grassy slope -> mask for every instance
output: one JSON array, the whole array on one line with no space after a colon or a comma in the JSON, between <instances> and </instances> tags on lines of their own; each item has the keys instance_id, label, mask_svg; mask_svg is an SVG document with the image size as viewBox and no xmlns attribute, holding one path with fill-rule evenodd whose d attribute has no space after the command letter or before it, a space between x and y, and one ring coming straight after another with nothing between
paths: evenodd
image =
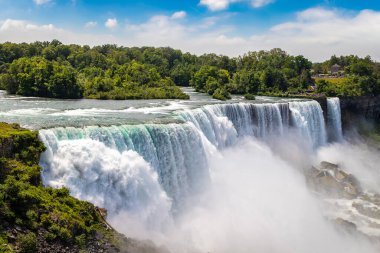
<instances>
[{"instance_id":1,"label":"grassy slope","mask_svg":"<svg viewBox=\"0 0 380 253\"><path fill-rule=\"evenodd\" d=\"M321 78L317 77L319 78L314 78L316 82L321 81L319 80L324 80L338 86L339 87L343 86L347 82L348 78L344 77L334 78Z\"/></svg>"}]
</instances>

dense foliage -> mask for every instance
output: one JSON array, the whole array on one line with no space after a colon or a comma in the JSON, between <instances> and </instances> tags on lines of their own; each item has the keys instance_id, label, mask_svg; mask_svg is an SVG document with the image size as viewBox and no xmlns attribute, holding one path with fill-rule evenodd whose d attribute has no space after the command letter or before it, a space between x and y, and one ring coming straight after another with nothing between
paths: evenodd
<instances>
[{"instance_id":1,"label":"dense foliage","mask_svg":"<svg viewBox=\"0 0 380 253\"><path fill-rule=\"evenodd\" d=\"M330 95L352 96L363 95L377 95L379 91L379 79L380 65L372 61L369 57L362 59L356 56L340 57L333 56L330 60L323 63L313 64L303 56L292 56L280 49L274 49L267 51L250 52L242 56L235 58L213 54L208 54L197 56L170 48L134 47L130 48L113 45L94 46L65 45L55 40L51 42L37 42L29 44L24 43L20 44L6 43L0 44L0 85L12 94L64 98L133 99L162 98L176 98L185 99L189 97L181 91L177 86L192 86L198 91L207 93L218 99L228 99L230 94L253 95L273 95L284 96L305 94L306 91L311 92L310 86L315 84L311 74L328 73L334 64L340 64L348 77L344 85L344 89L325 80L320 80L318 92Z\"/></svg>"},{"instance_id":2,"label":"dense foliage","mask_svg":"<svg viewBox=\"0 0 380 253\"><path fill-rule=\"evenodd\" d=\"M95 233L101 233L105 231L103 219L92 204L72 198L66 188L60 189L46 188L42 186L40 173L41 169L38 165L40 153L45 149L43 145L38 139L37 133L22 129L17 125L10 125L0 122L0 252L12 252L17 249L21 252L37 252L37 247L41 247L38 241L67 243L70 247L85 248L86 241L94 237Z\"/></svg>"},{"instance_id":3,"label":"dense foliage","mask_svg":"<svg viewBox=\"0 0 380 253\"><path fill-rule=\"evenodd\" d=\"M344 56L338 57L334 56L329 60L322 63L314 64L313 69L316 74L328 74L332 66L336 64L340 66L341 70L341 73L344 73L344 77L336 78L319 78L316 80L317 92L326 94L328 96L340 96L344 97L365 96L375 96L380 95L380 64L372 61L370 57L360 58L352 55L350 56Z\"/></svg>"},{"instance_id":4,"label":"dense foliage","mask_svg":"<svg viewBox=\"0 0 380 253\"><path fill-rule=\"evenodd\" d=\"M175 84L173 79L182 85L188 83L186 73L182 73L181 66L176 63L176 68L171 71L177 58L183 54L172 49L136 48L129 49L112 45L91 48L87 46L65 45L55 40L51 42L37 42L29 44L20 44L8 43L0 44L0 85L11 94L17 94L27 96L36 96L58 98L77 98L120 99L174 98L187 99L188 97Z\"/></svg>"}]
</instances>

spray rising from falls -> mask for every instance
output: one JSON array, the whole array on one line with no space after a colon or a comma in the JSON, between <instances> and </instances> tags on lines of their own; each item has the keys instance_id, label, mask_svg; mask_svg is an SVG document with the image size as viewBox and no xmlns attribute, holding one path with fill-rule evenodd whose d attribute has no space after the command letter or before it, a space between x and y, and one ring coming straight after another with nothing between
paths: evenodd
<instances>
[{"instance_id":1,"label":"spray rising from falls","mask_svg":"<svg viewBox=\"0 0 380 253\"><path fill-rule=\"evenodd\" d=\"M197 109L181 111L175 116L185 122L178 124L156 124L74 128L69 127L40 130L40 137L48 149L41 158L41 164L44 169L43 176L45 184L68 187L73 195L108 209L111 219L125 213L139 222L147 229L159 231L188 208L188 200L206 191L213 183L210 165L215 154L227 148L231 148L243 139L247 138L265 141L272 138L286 137L289 131L295 132L299 138L310 144L312 150L326 144L327 138L323 113L319 103L312 101L268 104L251 104L245 103L209 105Z\"/></svg>"}]
</instances>

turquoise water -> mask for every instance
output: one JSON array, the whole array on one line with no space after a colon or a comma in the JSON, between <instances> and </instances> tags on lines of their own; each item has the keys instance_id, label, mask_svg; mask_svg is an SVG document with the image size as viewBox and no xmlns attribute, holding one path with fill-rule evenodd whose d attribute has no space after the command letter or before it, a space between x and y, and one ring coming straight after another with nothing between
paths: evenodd
<instances>
[{"instance_id":1,"label":"turquoise water","mask_svg":"<svg viewBox=\"0 0 380 253\"><path fill-rule=\"evenodd\" d=\"M133 124L179 122L173 115L177 112L186 109L192 109L200 107L207 104L218 104L223 102L213 99L207 95L195 92L190 88L184 88L185 92L190 95L190 100L126 100L122 101L108 100L92 100L88 99L72 100L66 100L42 98L35 98L16 96L9 96L4 91L0 91L0 122L17 123L27 128L34 129L41 129L70 126L74 127L95 126L103 126ZM254 103L283 101L280 99L259 97ZM238 96L225 103L249 102Z\"/></svg>"}]
</instances>

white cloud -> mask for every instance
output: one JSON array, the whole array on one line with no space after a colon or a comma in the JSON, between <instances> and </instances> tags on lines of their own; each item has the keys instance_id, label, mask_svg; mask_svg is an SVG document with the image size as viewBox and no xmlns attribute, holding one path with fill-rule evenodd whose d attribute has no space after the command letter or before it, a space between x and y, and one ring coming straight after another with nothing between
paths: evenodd
<instances>
[{"instance_id":1,"label":"white cloud","mask_svg":"<svg viewBox=\"0 0 380 253\"><path fill-rule=\"evenodd\" d=\"M317 8L313 8L307 9L301 12L297 13L297 17L298 21L316 21L320 20L320 21L334 18L337 16L339 11L338 10L334 10L326 9L319 7L315 7Z\"/></svg>"},{"instance_id":2,"label":"white cloud","mask_svg":"<svg viewBox=\"0 0 380 253\"><path fill-rule=\"evenodd\" d=\"M238 1L239 0L201 0L200 4L205 6L212 11L217 11L227 9L230 4L230 3Z\"/></svg>"},{"instance_id":3,"label":"white cloud","mask_svg":"<svg viewBox=\"0 0 380 253\"><path fill-rule=\"evenodd\" d=\"M251 5L255 8L259 8L267 5L275 1L273 0L252 0L251 3Z\"/></svg>"},{"instance_id":4,"label":"white cloud","mask_svg":"<svg viewBox=\"0 0 380 253\"><path fill-rule=\"evenodd\" d=\"M282 48L292 54L302 54L314 61L324 60L335 54L357 54L361 56L371 55L375 59L380 59L380 53L378 46L380 39L380 12L365 10L355 14L343 12L339 10L319 8L311 8L296 14L294 21L281 23L259 34L252 34L248 36L229 36L232 27L225 28L217 25L213 18L205 19L198 24L182 25L166 16L157 16L140 25L135 25L130 40L131 44L142 45L170 46L199 54L211 52L235 56L252 50L271 49L277 47ZM211 22L211 26L203 25Z\"/></svg>"},{"instance_id":5,"label":"white cloud","mask_svg":"<svg viewBox=\"0 0 380 253\"><path fill-rule=\"evenodd\" d=\"M26 32L33 31L37 32L40 31L59 31L52 24L44 25L40 25L40 26L30 23L25 22L27 21L20 20L16 20L8 19L0 23L1 24L0 28L0 32L5 32L15 30Z\"/></svg>"},{"instance_id":6,"label":"white cloud","mask_svg":"<svg viewBox=\"0 0 380 253\"><path fill-rule=\"evenodd\" d=\"M105 26L110 29L113 29L117 27L118 26L118 22L116 18L110 18L105 22Z\"/></svg>"},{"instance_id":7,"label":"white cloud","mask_svg":"<svg viewBox=\"0 0 380 253\"><path fill-rule=\"evenodd\" d=\"M41 5L46 4L52 1L50 0L33 0L34 3L38 5Z\"/></svg>"},{"instance_id":8,"label":"white cloud","mask_svg":"<svg viewBox=\"0 0 380 253\"><path fill-rule=\"evenodd\" d=\"M206 6L209 10L214 11L218 11L226 9L230 6L228 5L238 2L251 2L251 6L255 8L259 8L274 2L276 0L201 0L200 3L200 5L202 5Z\"/></svg>"},{"instance_id":9,"label":"white cloud","mask_svg":"<svg viewBox=\"0 0 380 253\"><path fill-rule=\"evenodd\" d=\"M8 20L0 21L0 42L7 42L7 41L19 43L23 42L46 41L50 41L54 39L57 39L66 44L75 43L77 44L100 45L107 43L114 44L123 44L118 38L108 35L96 35L81 33L76 33L62 29L58 28L51 24L41 25L26 21L20 20L6 19Z\"/></svg>"},{"instance_id":10,"label":"white cloud","mask_svg":"<svg viewBox=\"0 0 380 253\"><path fill-rule=\"evenodd\" d=\"M241 55L249 51L265 49L266 50L279 47L287 51L291 54L302 54L314 61L325 60L334 54L341 55L356 54L362 56L371 55L375 60L380 60L379 42L380 38L380 12L367 10L356 13L346 13L339 10L319 8L312 8L296 14L292 21L278 24L261 33L244 36L230 36L231 32L235 33L239 28L220 26L221 20L229 17L223 15L206 18L195 23L176 19L172 16L154 16L142 23L128 24L126 28L113 36L74 32L58 28L51 24L39 25L19 20L10 20L0 21L0 41L30 42L37 40L47 40L58 39L65 43L73 43L95 45L108 43L129 46L169 46L197 54L210 53L225 54L231 56Z\"/></svg>"},{"instance_id":11,"label":"white cloud","mask_svg":"<svg viewBox=\"0 0 380 253\"><path fill-rule=\"evenodd\" d=\"M352 13L345 13L341 11L321 8L311 8L297 14L296 20L291 22L287 22L274 26L267 32L258 36L251 36L252 43L260 47L265 48L280 47L287 50L291 53L303 54L308 57L314 60L323 60L334 54L340 55L343 54L357 54L361 56L370 55L377 59L380 59L380 52L378 49L380 38L380 12L368 10L364 10L353 15Z\"/></svg>"},{"instance_id":12,"label":"white cloud","mask_svg":"<svg viewBox=\"0 0 380 253\"><path fill-rule=\"evenodd\" d=\"M93 21L90 21L85 24L85 28L93 28L97 26L97 22Z\"/></svg>"},{"instance_id":13,"label":"white cloud","mask_svg":"<svg viewBox=\"0 0 380 253\"><path fill-rule=\"evenodd\" d=\"M188 14L184 11L179 11L174 13L173 13L171 17L173 19L182 19L186 17L187 15Z\"/></svg>"}]
</instances>

